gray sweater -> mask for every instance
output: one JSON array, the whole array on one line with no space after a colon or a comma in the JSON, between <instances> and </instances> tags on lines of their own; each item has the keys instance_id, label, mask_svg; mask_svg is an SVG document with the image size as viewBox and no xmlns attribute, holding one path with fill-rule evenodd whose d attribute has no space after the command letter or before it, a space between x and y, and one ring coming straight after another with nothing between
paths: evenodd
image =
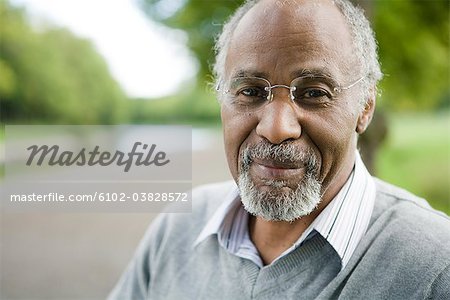
<instances>
[{"instance_id":1,"label":"gray sweater","mask_svg":"<svg viewBox=\"0 0 450 300\"><path fill-rule=\"evenodd\" d=\"M161 214L150 227L128 268L110 295L111 299L305 299L450 299L450 221L448 217L430 208L426 202L405 191L377 180L377 193L374 210L369 227L346 267L341 271L339 258L328 242L318 234L296 250L272 264L261 269L251 261L230 254L218 244L217 237L213 235L194 248L193 243L215 210L230 190L232 184L224 183L200 187L193 191L193 210L191 214Z\"/></svg>"}]
</instances>

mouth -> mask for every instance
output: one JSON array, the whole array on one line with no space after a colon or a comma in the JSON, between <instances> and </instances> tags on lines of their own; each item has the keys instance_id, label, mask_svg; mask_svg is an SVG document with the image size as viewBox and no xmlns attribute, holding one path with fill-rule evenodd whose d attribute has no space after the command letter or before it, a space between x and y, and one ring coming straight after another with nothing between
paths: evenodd
<instances>
[{"instance_id":1,"label":"mouth","mask_svg":"<svg viewBox=\"0 0 450 300\"><path fill-rule=\"evenodd\" d=\"M305 166L300 162L291 162L289 161L285 162L273 160L269 160L253 159L250 169L251 173L257 178L269 180L279 180L298 179L303 177L305 173Z\"/></svg>"}]
</instances>

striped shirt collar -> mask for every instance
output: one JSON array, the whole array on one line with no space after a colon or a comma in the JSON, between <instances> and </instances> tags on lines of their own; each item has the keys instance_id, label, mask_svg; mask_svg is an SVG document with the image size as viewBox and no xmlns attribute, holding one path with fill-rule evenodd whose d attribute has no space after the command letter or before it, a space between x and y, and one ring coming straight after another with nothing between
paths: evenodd
<instances>
[{"instance_id":1,"label":"striped shirt collar","mask_svg":"<svg viewBox=\"0 0 450 300\"><path fill-rule=\"evenodd\" d=\"M345 267L362 237L366 231L372 214L375 196L375 183L363 163L357 151L354 169L347 181L336 196L310 225L294 244L276 259L272 263L295 250L304 242L316 234L321 234L335 250L341 260L341 268ZM263 267L262 261L254 245L251 241L248 232L248 214L244 209L241 203L237 186L226 196L225 200L212 216L194 243L195 246L211 235L217 235L219 244L232 254L249 259L261 267Z\"/></svg>"}]
</instances>

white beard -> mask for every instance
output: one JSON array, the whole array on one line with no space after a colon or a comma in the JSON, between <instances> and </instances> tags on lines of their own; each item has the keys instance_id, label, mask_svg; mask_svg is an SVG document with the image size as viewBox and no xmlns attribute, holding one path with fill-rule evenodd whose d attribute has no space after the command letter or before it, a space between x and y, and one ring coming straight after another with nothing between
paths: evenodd
<instances>
[{"instance_id":1,"label":"white beard","mask_svg":"<svg viewBox=\"0 0 450 300\"><path fill-rule=\"evenodd\" d=\"M321 200L321 183L317 180L318 170L315 154L311 151L301 151L297 149L291 144L271 145L266 142L244 150L242 164L241 173L238 179L238 186L240 190L241 200L246 210L251 214L262 218L268 221L284 221L291 222L309 214L317 207ZM272 159L282 161L302 161L305 166L305 175L294 190L289 188L285 182L281 180L268 180L263 184L270 189L264 191L260 190L253 182L249 173L250 165L254 157L262 159Z\"/></svg>"}]
</instances>

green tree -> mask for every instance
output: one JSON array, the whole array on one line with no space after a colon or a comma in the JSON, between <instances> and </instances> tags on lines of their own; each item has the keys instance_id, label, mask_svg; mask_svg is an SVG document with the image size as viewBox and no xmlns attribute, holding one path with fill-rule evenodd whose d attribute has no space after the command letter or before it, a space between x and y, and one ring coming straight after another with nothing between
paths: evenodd
<instances>
[{"instance_id":1,"label":"green tree","mask_svg":"<svg viewBox=\"0 0 450 300\"><path fill-rule=\"evenodd\" d=\"M450 30L449 1L437 0L425 1L412 0L408 1L375 1L375 28L380 48L380 57L382 64L382 68L386 75L381 85L382 89L382 105L392 108L404 110L429 110L447 106L448 108L450 94L449 77L450 67L449 28Z\"/></svg>"},{"instance_id":2,"label":"green tree","mask_svg":"<svg viewBox=\"0 0 450 300\"><path fill-rule=\"evenodd\" d=\"M11 6L7 1L1 0L0 5L1 22L0 29L1 42L0 47L0 102L2 122L32 122L78 124L112 124L123 120L126 116L126 100L125 95L110 75L107 67L103 59L95 50L90 42L76 37L68 30L45 24L38 27L33 27L28 23L22 10Z\"/></svg>"}]
</instances>

